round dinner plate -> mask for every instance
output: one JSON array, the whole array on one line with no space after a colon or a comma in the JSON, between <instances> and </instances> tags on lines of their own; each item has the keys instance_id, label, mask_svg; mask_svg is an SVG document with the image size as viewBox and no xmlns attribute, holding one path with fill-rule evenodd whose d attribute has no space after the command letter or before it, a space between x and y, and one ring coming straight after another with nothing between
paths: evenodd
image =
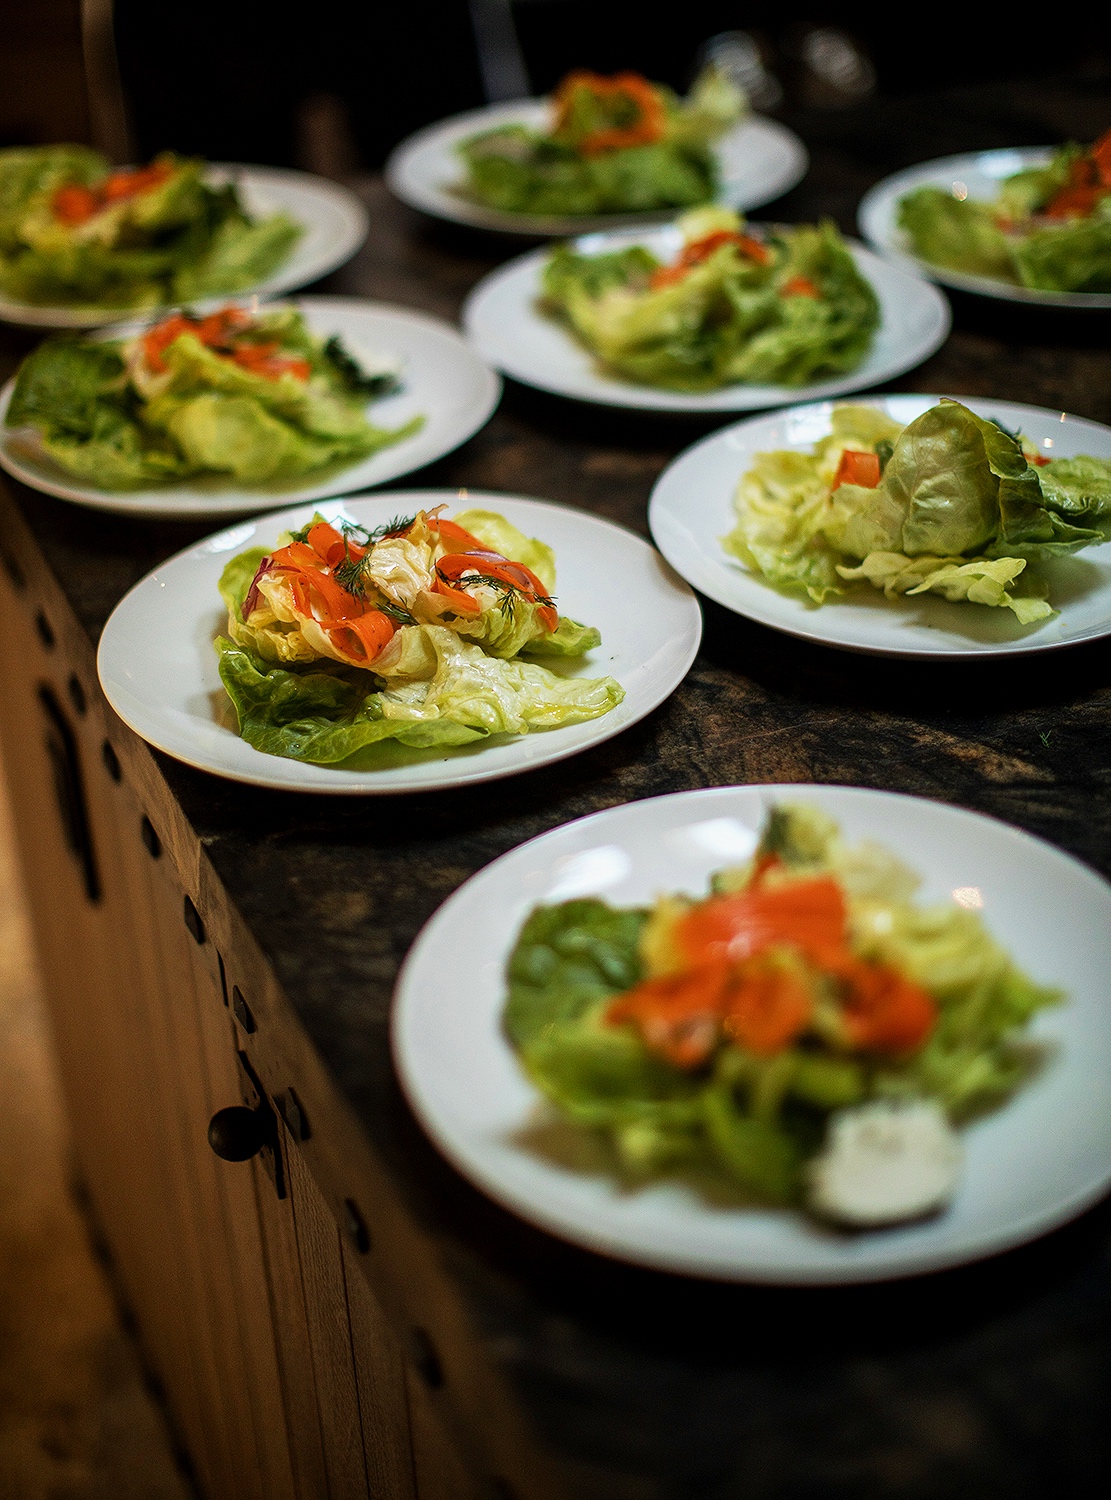
<instances>
[{"instance_id":1,"label":"round dinner plate","mask_svg":"<svg viewBox=\"0 0 1111 1500\"><path fill-rule=\"evenodd\" d=\"M674 209L622 214L584 215L526 215L496 210L465 197L462 190L465 169L456 148L471 135L514 123L541 131L550 121L550 105L545 99L528 99L496 104L449 118L420 130L397 147L386 164L386 179L395 195L410 206L439 218L500 232L536 236L568 235L621 225L655 223L674 215ZM744 212L774 200L799 182L809 166L805 147L794 133L776 121L750 114L722 137L714 146L721 184L718 200Z\"/></svg>"},{"instance_id":2,"label":"round dinner plate","mask_svg":"<svg viewBox=\"0 0 1111 1500\"><path fill-rule=\"evenodd\" d=\"M1006 300L1063 308L1111 309L1111 293L1073 293L1031 289L996 279L934 265L914 255L908 234L899 226L897 215L899 199L921 186L939 187L974 200L994 200L1003 179L1025 169L1041 166L1052 156L1052 147L996 150L937 159L899 172L881 181L865 194L858 208L858 222L862 235L875 249L899 266L952 288Z\"/></svg>"},{"instance_id":3,"label":"round dinner plate","mask_svg":"<svg viewBox=\"0 0 1111 1500\"><path fill-rule=\"evenodd\" d=\"M871 283L881 303L881 323L868 356L853 373L801 387L736 384L707 392L685 393L651 387L601 373L591 353L563 325L538 310L542 271L550 251L542 249L524 254L489 274L473 290L464 306L463 321L469 339L485 360L522 383L572 399L618 407L692 414L757 410L798 400L860 390L888 380L921 363L943 343L950 329L949 305L943 295L917 275L908 274L858 245L849 245L861 272ZM628 230L585 235L574 243L585 254L601 254L642 243L665 263L677 256L683 237L673 224L649 231Z\"/></svg>"},{"instance_id":4,"label":"round dinner plate","mask_svg":"<svg viewBox=\"0 0 1111 1500\"><path fill-rule=\"evenodd\" d=\"M1059 614L1036 625L1021 625L1009 609L950 602L933 595L889 599L865 582L819 608L776 589L723 550L720 539L735 526L734 495L741 476L750 468L757 453L780 449L810 450L813 443L829 433L833 402L820 402L746 420L717 432L686 450L660 475L650 500L649 519L653 537L666 558L697 590L737 613L804 639L857 651L901 657L963 657L1032 652L1065 646L1111 633L1111 542L1087 548L1078 554L1036 564ZM1111 459L1111 428L1064 413L1004 401L957 397L974 412L1027 435L1050 457L1072 457L1081 453ZM879 395L857 401L907 424L937 402L938 395Z\"/></svg>"},{"instance_id":5,"label":"round dinner plate","mask_svg":"<svg viewBox=\"0 0 1111 1500\"><path fill-rule=\"evenodd\" d=\"M691 666L701 638L701 612L693 594L646 541L595 515L539 500L485 492L422 490L332 500L243 522L181 552L148 575L120 601L104 628L98 654L98 671L106 697L122 719L150 744L189 764L221 776L269 788L337 794L387 794L458 787L528 771L563 759L610 739L649 713L674 691ZM257 751L241 739L219 677L213 642L227 627L216 584L229 558L250 547L273 548L282 532L302 527L316 510L328 519L346 518L374 528L397 516L443 504L450 515L472 506L497 511L527 534L549 543L556 551L558 600L562 611L600 629L603 644L579 661L545 665L570 677L613 677L625 688L625 701L598 720L518 737L499 736L458 749L417 751L386 742L377 768L365 771L310 764Z\"/></svg>"},{"instance_id":6,"label":"round dinner plate","mask_svg":"<svg viewBox=\"0 0 1111 1500\"><path fill-rule=\"evenodd\" d=\"M1011 1248L1070 1219L1098 1198L1111 1182L1111 1020L1105 979L1111 964L1111 887L1082 864L1028 834L984 816L913 797L859 789L792 785L713 788L618 806L538 836L483 868L448 899L419 935L399 978L393 1015L393 1052L403 1086L420 1121L448 1160L490 1196L531 1222L589 1249L657 1268L724 1279L786 1284L867 1282L937 1270ZM505 964L526 917L535 905L591 896L622 906L646 904L665 890L704 894L711 872L750 856L768 806L779 798L816 805L838 821L848 841L879 840L922 876L921 900L970 902L973 891L989 929L1034 980L1064 989L1067 1002L1038 1014L1031 1034L1050 1048L1048 1064L1010 1102L962 1131L967 1159L954 1201L935 1218L873 1232L839 1235L797 1212L714 1204L674 1180L627 1188L589 1159L576 1161L566 1135L556 1145L550 1115L501 1031Z\"/></svg>"},{"instance_id":7,"label":"round dinner plate","mask_svg":"<svg viewBox=\"0 0 1111 1500\"><path fill-rule=\"evenodd\" d=\"M500 398L501 381L451 325L417 311L355 299L308 297L296 301L311 332L320 337L340 336L348 350L369 369L397 369L401 389L368 405L368 418L375 426L399 429L419 414L424 420L420 429L360 461L282 484L245 487L226 477L189 479L141 490L111 491L80 483L35 449L34 434L3 426L14 386L13 379L0 392L0 466L27 485L67 500L99 509L155 518L215 518L302 502L377 486L423 467L459 446L487 423ZM145 325L137 323L104 331L103 337L125 336Z\"/></svg>"},{"instance_id":8,"label":"round dinner plate","mask_svg":"<svg viewBox=\"0 0 1111 1500\"><path fill-rule=\"evenodd\" d=\"M288 258L269 277L238 292L193 303L198 309L209 310L234 300L254 295L266 300L316 281L348 261L361 246L368 232L368 212L351 191L324 178L296 171L244 164L212 163L206 176L215 184L234 181L240 189L246 209L254 218L284 212L304 227ZM25 326L56 328L90 328L139 316L154 316L163 309L132 309L98 306L40 306L0 298L0 320Z\"/></svg>"}]
</instances>

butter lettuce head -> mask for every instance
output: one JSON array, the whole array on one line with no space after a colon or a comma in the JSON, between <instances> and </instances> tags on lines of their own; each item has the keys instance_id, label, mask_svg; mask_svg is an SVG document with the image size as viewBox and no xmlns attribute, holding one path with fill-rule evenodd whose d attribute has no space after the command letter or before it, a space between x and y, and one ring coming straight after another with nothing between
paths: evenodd
<instances>
[{"instance_id":1,"label":"butter lettuce head","mask_svg":"<svg viewBox=\"0 0 1111 1500\"><path fill-rule=\"evenodd\" d=\"M1028 463L1019 438L954 401L944 400L901 430L881 414L848 407L834 410L831 435L810 454L786 451L758 455L737 488L737 525L722 542L726 550L779 587L803 591L816 605L841 588L841 581L866 580L892 597L934 592L946 598L1010 608L1022 623L1030 624L1053 613L1040 581L1024 574L1027 561L1071 553L1111 535L1111 461L1084 456L1035 467ZM885 453L881 482L874 488L844 483L829 490L846 447Z\"/></svg>"}]
</instances>

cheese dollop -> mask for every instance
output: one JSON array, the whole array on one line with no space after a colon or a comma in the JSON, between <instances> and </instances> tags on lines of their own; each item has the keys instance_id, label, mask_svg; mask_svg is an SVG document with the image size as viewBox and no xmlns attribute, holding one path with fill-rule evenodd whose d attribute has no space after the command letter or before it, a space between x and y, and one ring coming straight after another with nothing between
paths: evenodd
<instances>
[{"instance_id":1,"label":"cheese dollop","mask_svg":"<svg viewBox=\"0 0 1111 1500\"><path fill-rule=\"evenodd\" d=\"M942 1207L953 1194L964 1157L961 1144L940 1106L930 1100L878 1101L840 1112L832 1117L823 1149L809 1165L809 1207L822 1216L850 1226L870 1227L916 1218Z\"/></svg>"}]
</instances>

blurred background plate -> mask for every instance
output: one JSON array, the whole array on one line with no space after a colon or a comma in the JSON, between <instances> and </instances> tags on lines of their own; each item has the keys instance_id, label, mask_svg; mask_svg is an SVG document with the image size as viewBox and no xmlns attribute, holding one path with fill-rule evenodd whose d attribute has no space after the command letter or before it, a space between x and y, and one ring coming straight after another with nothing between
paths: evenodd
<instances>
[{"instance_id":1,"label":"blurred background plate","mask_svg":"<svg viewBox=\"0 0 1111 1500\"><path fill-rule=\"evenodd\" d=\"M873 286L881 305L881 324L868 355L853 373L799 387L736 384L705 392L684 393L643 385L600 373L591 354L565 326L538 310L542 272L549 250L539 249L520 256L486 276L468 297L462 317L468 338L483 358L518 381L572 399L618 407L692 414L757 410L799 400L857 391L890 379L920 364L943 343L950 329L950 309L944 296L919 276L899 269L858 244L849 243L858 268ZM664 262L675 258L683 242L677 228L672 226L584 235L575 244L584 253L599 254L642 243Z\"/></svg>"},{"instance_id":2,"label":"blurred background plate","mask_svg":"<svg viewBox=\"0 0 1111 1500\"><path fill-rule=\"evenodd\" d=\"M878 183L865 194L858 209L858 224L865 239L880 253L903 268L952 288L1000 299L1055 308L1111 309L1111 293L1074 293L1037 290L932 264L913 255L909 237L898 225L898 202L904 195L925 185L951 191L956 183L962 186L970 200L994 200L1003 179L1023 170L1043 165L1053 153L1050 147L1016 149L1003 149L941 158L898 172Z\"/></svg>"},{"instance_id":3,"label":"blurred background plate","mask_svg":"<svg viewBox=\"0 0 1111 1500\"><path fill-rule=\"evenodd\" d=\"M385 165L389 188L404 202L435 217L505 233L538 236L568 235L625 225L658 223L674 216L674 208L627 214L581 215L533 215L505 213L469 199L460 193L465 169L455 148L469 136L510 123L542 130L550 120L550 106L544 99L525 99L491 105L427 126L397 147ZM721 181L719 200L743 212L770 202L797 184L807 171L808 155L800 139L782 123L752 114L732 128L714 145Z\"/></svg>"},{"instance_id":4,"label":"blurred background plate","mask_svg":"<svg viewBox=\"0 0 1111 1500\"><path fill-rule=\"evenodd\" d=\"M200 301L192 305L207 310L254 295L266 300L315 281L347 262L365 241L369 218L357 195L339 184L304 172L228 163L213 163L206 175L214 184L233 180L241 190L245 207L254 218L283 212L303 226L303 232L285 261L270 276L233 294ZM129 309L117 307L40 306L0 299L0 320L27 326L58 329L95 327L139 316L157 315L162 309Z\"/></svg>"}]
</instances>

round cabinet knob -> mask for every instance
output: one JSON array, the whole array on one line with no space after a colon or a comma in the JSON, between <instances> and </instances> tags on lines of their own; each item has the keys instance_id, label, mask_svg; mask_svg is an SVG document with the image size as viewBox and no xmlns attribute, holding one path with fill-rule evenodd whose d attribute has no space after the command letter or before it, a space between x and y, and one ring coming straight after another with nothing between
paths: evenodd
<instances>
[{"instance_id":1,"label":"round cabinet knob","mask_svg":"<svg viewBox=\"0 0 1111 1500\"><path fill-rule=\"evenodd\" d=\"M208 1127L208 1141L215 1154L226 1161L235 1162L245 1161L257 1154L266 1143L266 1126L258 1111L242 1106L232 1106L218 1111L212 1118Z\"/></svg>"}]
</instances>

